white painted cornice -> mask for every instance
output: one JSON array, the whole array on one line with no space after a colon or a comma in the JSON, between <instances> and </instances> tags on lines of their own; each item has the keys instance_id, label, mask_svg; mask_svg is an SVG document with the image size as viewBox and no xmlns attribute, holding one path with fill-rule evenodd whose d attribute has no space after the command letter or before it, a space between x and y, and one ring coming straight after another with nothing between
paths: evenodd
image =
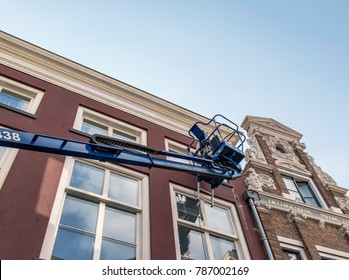
<instances>
[{"instance_id":1,"label":"white painted cornice","mask_svg":"<svg viewBox=\"0 0 349 280\"><path fill-rule=\"evenodd\" d=\"M121 110L169 129L179 133L187 135L188 131L193 124L198 121L208 122L207 118L134 87L60 56L3 32L0 30L0 63L15 69L46 81Z\"/></svg>"}]
</instances>

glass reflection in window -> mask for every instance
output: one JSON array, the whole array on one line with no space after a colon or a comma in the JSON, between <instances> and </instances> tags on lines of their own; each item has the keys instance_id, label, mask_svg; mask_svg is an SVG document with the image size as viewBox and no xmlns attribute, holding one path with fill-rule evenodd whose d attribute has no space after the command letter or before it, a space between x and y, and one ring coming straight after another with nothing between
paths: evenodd
<instances>
[{"instance_id":1,"label":"glass reflection in window","mask_svg":"<svg viewBox=\"0 0 349 280\"><path fill-rule=\"evenodd\" d=\"M230 220L228 211L229 210L214 206L212 208L210 204L205 203L205 208L207 216L207 220L208 226L218 231L226 233L230 233L233 234L234 232L231 221Z\"/></svg>"},{"instance_id":2,"label":"glass reflection in window","mask_svg":"<svg viewBox=\"0 0 349 280\"><path fill-rule=\"evenodd\" d=\"M84 119L82 124L81 131L82 131L91 135L96 134L107 135L108 131L108 129L107 127L97 123L91 121L86 119Z\"/></svg>"},{"instance_id":3,"label":"glass reflection in window","mask_svg":"<svg viewBox=\"0 0 349 280\"><path fill-rule=\"evenodd\" d=\"M132 135L127 134L120 131L114 130L113 129L113 134L111 135L115 138L119 138L118 139L127 141L132 142L137 142L137 137Z\"/></svg>"},{"instance_id":4,"label":"glass reflection in window","mask_svg":"<svg viewBox=\"0 0 349 280\"><path fill-rule=\"evenodd\" d=\"M176 197L177 207L178 218L184 220L197 224L203 223L203 219L200 210L200 206L199 201L178 193L176 193Z\"/></svg>"},{"instance_id":5,"label":"glass reflection in window","mask_svg":"<svg viewBox=\"0 0 349 280\"><path fill-rule=\"evenodd\" d=\"M61 217L60 224L52 256L53 259L92 259L93 255L94 235L96 229L98 210L98 204L71 196L67 196L64 205Z\"/></svg>"},{"instance_id":6,"label":"glass reflection in window","mask_svg":"<svg viewBox=\"0 0 349 280\"><path fill-rule=\"evenodd\" d=\"M134 245L125 244L118 242L114 240L110 240L106 238L103 238L102 243L100 260L135 260L136 258L136 246Z\"/></svg>"},{"instance_id":7,"label":"glass reflection in window","mask_svg":"<svg viewBox=\"0 0 349 280\"><path fill-rule=\"evenodd\" d=\"M78 188L98 194L102 194L102 190L104 177L104 170L84 163L76 161L74 165L74 167L71 179L70 186L72 186Z\"/></svg>"},{"instance_id":8,"label":"glass reflection in window","mask_svg":"<svg viewBox=\"0 0 349 280\"><path fill-rule=\"evenodd\" d=\"M180 246L181 259L184 260L188 260L192 259L203 260L207 259L206 247L204 242L203 235L203 234L199 232L189 228L182 226L178 226L178 227Z\"/></svg>"},{"instance_id":9,"label":"glass reflection in window","mask_svg":"<svg viewBox=\"0 0 349 280\"><path fill-rule=\"evenodd\" d=\"M135 259L136 257L136 215L127 212L112 208L108 207L106 209L105 216L101 254L100 259L116 259L120 260Z\"/></svg>"},{"instance_id":10,"label":"glass reflection in window","mask_svg":"<svg viewBox=\"0 0 349 280\"><path fill-rule=\"evenodd\" d=\"M103 232L103 236L111 238L132 244L135 244L136 236L135 237L136 227L136 215L127 212L112 208L108 207L107 206L105 214L105 218Z\"/></svg>"},{"instance_id":11,"label":"glass reflection in window","mask_svg":"<svg viewBox=\"0 0 349 280\"><path fill-rule=\"evenodd\" d=\"M94 235L82 232L67 228L59 228L54 248L51 259L77 260L88 260L93 258Z\"/></svg>"},{"instance_id":12,"label":"glass reflection in window","mask_svg":"<svg viewBox=\"0 0 349 280\"><path fill-rule=\"evenodd\" d=\"M0 103L4 104L17 109L24 111L26 111L30 102L30 98L25 97L5 90L2 90L0 93Z\"/></svg>"},{"instance_id":13,"label":"glass reflection in window","mask_svg":"<svg viewBox=\"0 0 349 280\"><path fill-rule=\"evenodd\" d=\"M64 206L62 213L60 224L92 232L95 232L97 220L98 210L98 204L85 200L70 196L67 196L65 201Z\"/></svg>"},{"instance_id":14,"label":"glass reflection in window","mask_svg":"<svg viewBox=\"0 0 349 280\"><path fill-rule=\"evenodd\" d=\"M220 238L214 236L210 236L211 243L215 261L216 260L234 260L238 259L238 258L235 246L233 241L231 241Z\"/></svg>"},{"instance_id":15,"label":"glass reflection in window","mask_svg":"<svg viewBox=\"0 0 349 280\"><path fill-rule=\"evenodd\" d=\"M138 205L138 199L139 185L137 180L135 180L113 173L111 173L109 185L109 192L108 196L111 198L130 204L134 205Z\"/></svg>"}]
</instances>

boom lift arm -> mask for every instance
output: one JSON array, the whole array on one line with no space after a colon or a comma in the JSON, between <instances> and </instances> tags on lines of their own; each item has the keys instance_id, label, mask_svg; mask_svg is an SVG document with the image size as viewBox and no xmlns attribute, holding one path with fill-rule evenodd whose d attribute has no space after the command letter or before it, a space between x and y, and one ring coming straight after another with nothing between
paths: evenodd
<instances>
[{"instance_id":1,"label":"boom lift arm","mask_svg":"<svg viewBox=\"0 0 349 280\"><path fill-rule=\"evenodd\" d=\"M143 145L101 135L93 135L89 142L84 142L67 139L0 128L0 146L70 156L110 162L120 164L126 164L151 168L153 167L184 172L197 175L199 180L204 180L211 184L212 190L216 187L224 180L229 180L234 179L240 176L241 172L239 165L244 156L242 151L233 147L223 139L218 139L211 140L217 131L220 132L220 126L216 126L213 132L206 137L197 137L198 145L198 149L192 154L186 155L172 152L153 149ZM187 160L188 163L180 162L154 157L156 155L164 155ZM194 138L195 134L206 134L200 128L197 122L188 134L195 129ZM207 149L206 153L202 153L202 149ZM216 115L208 124L215 120ZM239 130L234 129L234 133Z\"/></svg>"}]
</instances>

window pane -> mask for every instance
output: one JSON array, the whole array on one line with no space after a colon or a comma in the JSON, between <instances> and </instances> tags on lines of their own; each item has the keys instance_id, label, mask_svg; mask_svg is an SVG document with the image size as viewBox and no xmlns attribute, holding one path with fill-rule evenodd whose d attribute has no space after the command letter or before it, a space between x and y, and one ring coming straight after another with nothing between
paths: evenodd
<instances>
[{"instance_id":1,"label":"window pane","mask_svg":"<svg viewBox=\"0 0 349 280\"><path fill-rule=\"evenodd\" d=\"M308 183L306 182L297 182L299 190L304 200L304 202L311 205L320 207L320 205L314 194L311 189Z\"/></svg>"},{"instance_id":2,"label":"window pane","mask_svg":"<svg viewBox=\"0 0 349 280\"><path fill-rule=\"evenodd\" d=\"M73 230L63 228L59 228L54 248L53 250L52 259L78 260L85 260L92 259L93 255L94 237L93 235L88 234Z\"/></svg>"},{"instance_id":3,"label":"window pane","mask_svg":"<svg viewBox=\"0 0 349 280\"><path fill-rule=\"evenodd\" d=\"M112 136L119 139L132 142L137 142L137 137L132 135L127 134L120 131L114 130L113 129L113 134Z\"/></svg>"},{"instance_id":4,"label":"window pane","mask_svg":"<svg viewBox=\"0 0 349 280\"><path fill-rule=\"evenodd\" d=\"M105 217L103 231L103 236L115 239L117 240L134 244L136 243L136 215L115 209L113 208L107 207L105 213Z\"/></svg>"},{"instance_id":5,"label":"window pane","mask_svg":"<svg viewBox=\"0 0 349 280\"><path fill-rule=\"evenodd\" d=\"M218 231L228 233L234 234L234 231L232 226L232 222L229 216L228 210L226 209L220 208L215 206L211 207L211 205L205 203L205 208L207 216L207 222L208 226Z\"/></svg>"},{"instance_id":6,"label":"window pane","mask_svg":"<svg viewBox=\"0 0 349 280\"><path fill-rule=\"evenodd\" d=\"M203 222L202 216L200 212L200 205L198 201L196 200L181 194L177 193L176 194L177 210L178 214L178 218L184 220L189 221L193 223L198 224Z\"/></svg>"},{"instance_id":7,"label":"window pane","mask_svg":"<svg viewBox=\"0 0 349 280\"><path fill-rule=\"evenodd\" d=\"M0 93L0 103L2 103L9 106L25 111L28 107L30 100L30 98L27 98L23 96L18 95L14 93L2 90Z\"/></svg>"},{"instance_id":8,"label":"window pane","mask_svg":"<svg viewBox=\"0 0 349 280\"><path fill-rule=\"evenodd\" d=\"M305 182L297 182L299 190L301 194L304 198L308 197L312 197L314 196L311 190L309 185Z\"/></svg>"},{"instance_id":9,"label":"window pane","mask_svg":"<svg viewBox=\"0 0 349 280\"><path fill-rule=\"evenodd\" d=\"M85 132L91 135L96 134L107 135L108 131L108 128L105 126L101 125L97 123L95 123L89 120L84 119L82 124L81 131Z\"/></svg>"},{"instance_id":10,"label":"window pane","mask_svg":"<svg viewBox=\"0 0 349 280\"><path fill-rule=\"evenodd\" d=\"M75 162L72 176L71 180L70 185L71 186L78 188L98 194L102 194L102 190L104 177L104 170L90 165L79 162Z\"/></svg>"},{"instance_id":11,"label":"window pane","mask_svg":"<svg viewBox=\"0 0 349 280\"><path fill-rule=\"evenodd\" d=\"M320 205L318 201L314 198L304 198L304 202L311 205L315 206L320 207Z\"/></svg>"},{"instance_id":12,"label":"window pane","mask_svg":"<svg viewBox=\"0 0 349 280\"><path fill-rule=\"evenodd\" d=\"M111 173L109 185L108 196L111 198L130 204L134 205L138 205L138 190L139 188L138 181L122 176L121 176L117 174Z\"/></svg>"},{"instance_id":13,"label":"window pane","mask_svg":"<svg viewBox=\"0 0 349 280\"><path fill-rule=\"evenodd\" d=\"M233 241L231 241L219 238L212 236L210 236L214 258L216 260L227 260L238 259L236 249Z\"/></svg>"},{"instance_id":14,"label":"window pane","mask_svg":"<svg viewBox=\"0 0 349 280\"><path fill-rule=\"evenodd\" d=\"M301 201L303 201L303 199L299 192L297 191L295 191L289 190L289 193L293 195Z\"/></svg>"},{"instance_id":15,"label":"window pane","mask_svg":"<svg viewBox=\"0 0 349 280\"><path fill-rule=\"evenodd\" d=\"M199 232L183 226L178 226L179 237L181 258L184 259L195 259L200 260L207 259L207 256L202 233Z\"/></svg>"},{"instance_id":16,"label":"window pane","mask_svg":"<svg viewBox=\"0 0 349 280\"><path fill-rule=\"evenodd\" d=\"M136 247L119 243L111 240L105 239L103 237L102 244L100 260L132 260L136 259Z\"/></svg>"},{"instance_id":17,"label":"window pane","mask_svg":"<svg viewBox=\"0 0 349 280\"><path fill-rule=\"evenodd\" d=\"M5 152L6 148L2 146L0 148L0 161L3 156Z\"/></svg>"},{"instance_id":18,"label":"window pane","mask_svg":"<svg viewBox=\"0 0 349 280\"><path fill-rule=\"evenodd\" d=\"M60 222L60 224L92 232L95 232L97 220L98 210L98 204L88 201L69 196L67 196L64 205Z\"/></svg>"},{"instance_id":19,"label":"window pane","mask_svg":"<svg viewBox=\"0 0 349 280\"><path fill-rule=\"evenodd\" d=\"M293 180L292 179L283 177L283 180L288 190L292 190L293 191L298 192L298 190Z\"/></svg>"}]
</instances>

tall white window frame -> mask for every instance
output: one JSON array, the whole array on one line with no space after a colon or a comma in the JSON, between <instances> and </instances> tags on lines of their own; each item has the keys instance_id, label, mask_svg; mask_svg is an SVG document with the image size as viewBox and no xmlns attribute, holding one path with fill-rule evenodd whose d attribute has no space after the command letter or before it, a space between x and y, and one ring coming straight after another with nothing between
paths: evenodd
<instances>
[{"instance_id":1,"label":"tall white window frame","mask_svg":"<svg viewBox=\"0 0 349 280\"><path fill-rule=\"evenodd\" d=\"M119 166L108 163L98 163L91 161L76 159L71 157L67 157L64 166L56 196L49 222L45 237L40 255L41 259L51 259L54 251L55 242L61 225L61 221L67 197L72 197L98 204L98 212L92 259L100 259L101 255L102 242L105 236L105 227L104 223L107 208L117 209L118 212L129 213L135 216L135 225L136 229L135 236L135 259L150 259L149 199L149 180L147 175ZM83 164L96 168L105 170L103 186L103 193L97 194L92 191L71 186L71 179L74 171L74 167L77 162ZM117 199L113 199L109 197L107 187L109 184L112 173L130 178L139 182L138 202L135 204L121 201Z\"/></svg>"},{"instance_id":2,"label":"tall white window frame","mask_svg":"<svg viewBox=\"0 0 349 280\"><path fill-rule=\"evenodd\" d=\"M206 222L199 222L200 218L194 223L186 220L180 219L178 215L177 202L178 197L177 194L184 196L191 199L195 199L195 195L194 191L185 187L176 184L170 183L172 212L173 212L174 233L176 246L176 256L178 260L185 259L196 259L189 255L184 256L181 254L179 230L182 227L192 230L193 235L191 238L196 240L195 242L200 239L203 243L204 259L215 259L215 254L217 257L213 243L217 244L217 242L223 241L231 246L233 242L234 251L227 251L221 259L231 260L236 259L242 259L246 260L251 259L246 241L244 237L242 229L235 206L231 203L215 198L215 205L212 211L221 211L227 215L227 219L231 222L232 232L229 233L218 230L210 223L207 211L210 207L210 196L204 194L200 194L200 203L201 207L200 214Z\"/></svg>"},{"instance_id":3,"label":"tall white window frame","mask_svg":"<svg viewBox=\"0 0 349 280\"><path fill-rule=\"evenodd\" d=\"M10 97L20 100L24 101L27 103L24 108L19 108L10 104L2 104L0 100L1 105L19 112L23 111L34 115L35 114L44 95L44 92L42 91L28 86L2 76L0 76L0 91Z\"/></svg>"},{"instance_id":4,"label":"tall white window frame","mask_svg":"<svg viewBox=\"0 0 349 280\"><path fill-rule=\"evenodd\" d=\"M94 134L92 133L104 134L111 137L115 137L120 138L127 141L138 143L143 145L147 145L147 134L146 130L136 127L121 121L102 114L81 106L79 106L77 112L73 127L76 130L81 131L87 134ZM91 132L88 131L87 125L90 125Z\"/></svg>"}]
</instances>

